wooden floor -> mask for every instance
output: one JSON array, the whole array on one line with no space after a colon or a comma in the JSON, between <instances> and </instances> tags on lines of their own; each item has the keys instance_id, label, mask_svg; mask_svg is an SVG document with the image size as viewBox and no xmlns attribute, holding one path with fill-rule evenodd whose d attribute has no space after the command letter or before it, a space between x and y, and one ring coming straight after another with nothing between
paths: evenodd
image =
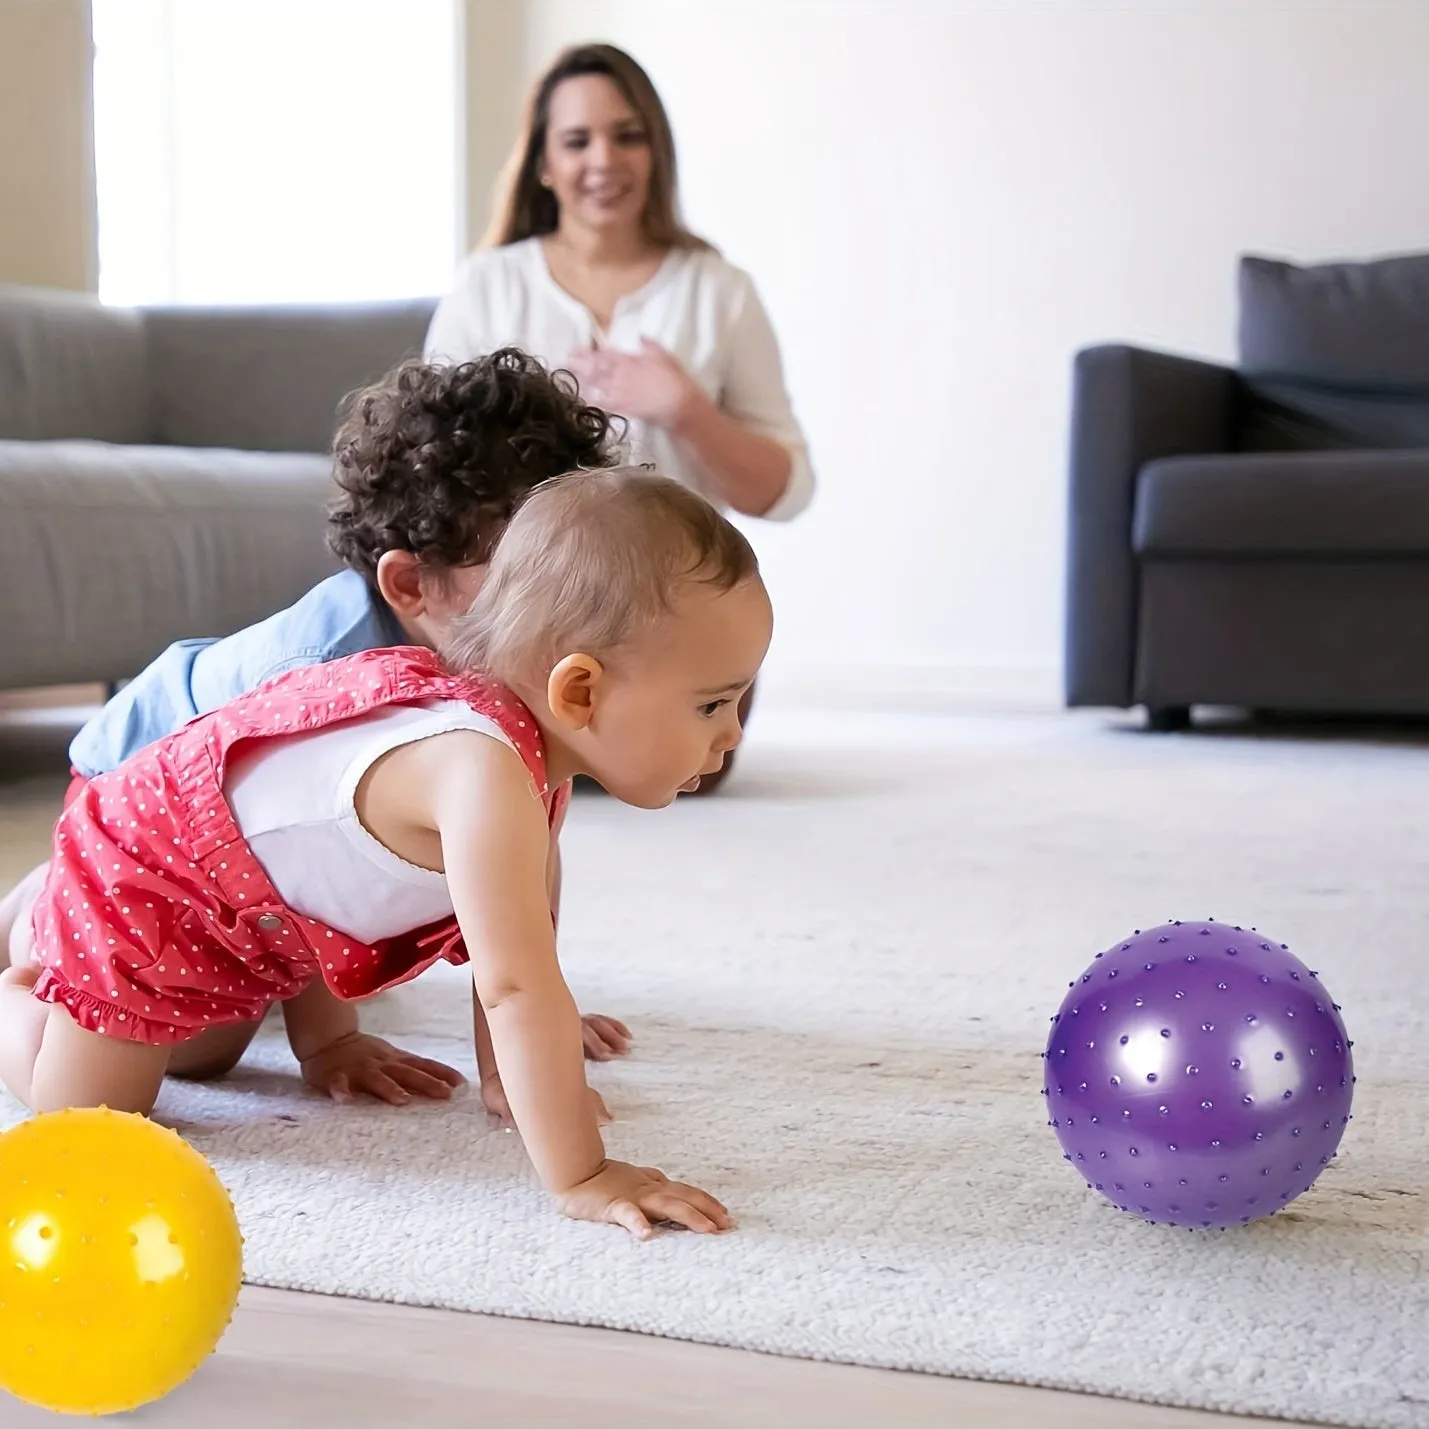
<instances>
[{"instance_id":1,"label":"wooden floor","mask_svg":"<svg viewBox=\"0 0 1429 1429\"><path fill-rule=\"evenodd\" d=\"M219 1349L190 1382L162 1401L120 1422L191 1429L280 1429L330 1425L350 1429L474 1425L660 1426L745 1429L755 1426L845 1426L867 1429L1238 1429L1270 1423L1034 1389L794 1360L623 1333L294 1294L249 1287ZM23 701L0 700L0 782L40 772L61 773L68 729L27 719ZM65 1420L9 1400L0 1391L0 1429L49 1429Z\"/></svg>"},{"instance_id":2,"label":"wooden floor","mask_svg":"<svg viewBox=\"0 0 1429 1429\"><path fill-rule=\"evenodd\" d=\"M801 1361L616 1332L493 1318L248 1288L220 1349L187 1385L131 1418L137 1425L214 1429L278 1429L329 1425L352 1429L471 1425L700 1426L704 1429L750 1429L754 1426L856 1426L860 1429L1239 1429L1268 1422L1018 1387ZM3 1429L32 1429L59 1423L54 1415L0 1400Z\"/></svg>"}]
</instances>

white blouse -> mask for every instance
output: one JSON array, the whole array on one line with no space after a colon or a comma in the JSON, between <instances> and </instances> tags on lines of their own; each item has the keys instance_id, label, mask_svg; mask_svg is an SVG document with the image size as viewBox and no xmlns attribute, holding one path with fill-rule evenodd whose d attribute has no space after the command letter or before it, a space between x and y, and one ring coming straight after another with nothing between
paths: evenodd
<instances>
[{"instance_id":1,"label":"white blouse","mask_svg":"<svg viewBox=\"0 0 1429 1429\"><path fill-rule=\"evenodd\" d=\"M787 521L808 506L815 488L805 437L793 413L774 332L749 275L708 250L672 249L649 282L617 303L608 330L601 332L589 310L552 279L539 238L473 253L460 268L454 290L439 302L427 336L425 354L428 360L462 362L507 345L519 347L552 368L562 368L574 350L595 344L635 352L646 335L672 352L703 391L729 416L788 449L793 464L786 488L765 517ZM653 463L656 469L719 501L693 455L661 429L631 419L626 437L625 460Z\"/></svg>"}]
</instances>

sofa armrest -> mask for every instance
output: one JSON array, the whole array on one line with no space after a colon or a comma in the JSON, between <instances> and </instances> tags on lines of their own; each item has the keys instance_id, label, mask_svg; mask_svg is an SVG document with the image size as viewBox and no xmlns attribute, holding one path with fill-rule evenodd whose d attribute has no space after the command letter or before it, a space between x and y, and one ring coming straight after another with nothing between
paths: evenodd
<instances>
[{"instance_id":1,"label":"sofa armrest","mask_svg":"<svg viewBox=\"0 0 1429 1429\"><path fill-rule=\"evenodd\" d=\"M1137 578L1131 538L1137 475L1147 461L1167 456L1221 452L1231 450L1238 378L1230 368L1124 345L1099 345L1079 352L1074 365L1067 560L1064 689L1068 706L1130 706L1132 699L1137 608Z\"/></svg>"}]
</instances>

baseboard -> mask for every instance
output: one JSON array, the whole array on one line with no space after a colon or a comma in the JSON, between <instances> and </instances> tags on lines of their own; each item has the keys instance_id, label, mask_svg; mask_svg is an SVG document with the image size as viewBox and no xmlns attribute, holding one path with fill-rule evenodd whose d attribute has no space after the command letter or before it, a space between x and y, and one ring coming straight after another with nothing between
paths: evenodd
<instances>
[{"instance_id":1,"label":"baseboard","mask_svg":"<svg viewBox=\"0 0 1429 1429\"><path fill-rule=\"evenodd\" d=\"M842 665L806 662L774 662L760 675L759 701L794 707L867 710L914 709L921 711L1047 712L1062 709L1060 671L1054 666L1013 665L995 666L947 664L941 665L869 664Z\"/></svg>"}]
</instances>

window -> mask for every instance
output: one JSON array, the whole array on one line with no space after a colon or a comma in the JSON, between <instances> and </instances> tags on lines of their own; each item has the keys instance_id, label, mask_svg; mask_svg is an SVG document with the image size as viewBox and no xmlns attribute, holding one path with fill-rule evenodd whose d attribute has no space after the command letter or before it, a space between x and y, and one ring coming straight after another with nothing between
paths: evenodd
<instances>
[{"instance_id":1,"label":"window","mask_svg":"<svg viewBox=\"0 0 1429 1429\"><path fill-rule=\"evenodd\" d=\"M459 32L454 0L94 0L95 112L101 298L113 303L270 303L363 300L441 293L449 284L459 245Z\"/></svg>"}]
</instances>

